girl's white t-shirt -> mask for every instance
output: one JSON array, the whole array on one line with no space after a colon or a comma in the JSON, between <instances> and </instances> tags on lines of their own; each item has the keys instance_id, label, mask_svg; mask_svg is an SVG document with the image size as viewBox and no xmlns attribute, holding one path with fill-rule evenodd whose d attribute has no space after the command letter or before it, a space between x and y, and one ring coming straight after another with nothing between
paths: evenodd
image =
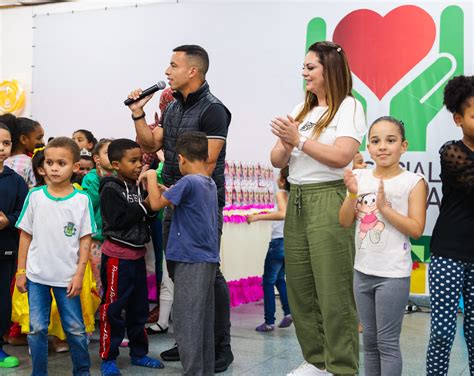
<instances>
[{"instance_id":1,"label":"girl's white t-shirt","mask_svg":"<svg viewBox=\"0 0 474 376\"><path fill-rule=\"evenodd\" d=\"M93 217L94 213L91 202L86 193L75 189L71 194L63 198L57 198L49 194L45 185L31 190L26 199L21 213L15 226L33 236L28 252L26 267L28 279L36 283L57 287L67 287L77 270L79 255L79 244L82 237L96 232L96 225Z\"/></svg>"},{"instance_id":2,"label":"girl's white t-shirt","mask_svg":"<svg viewBox=\"0 0 474 376\"><path fill-rule=\"evenodd\" d=\"M360 143L367 131L367 125L365 115L361 103L353 97L346 97L341 104L336 114L331 122L318 138L317 141L332 146L338 137L352 137ZM294 148L291 154L289 164L289 176L288 181L293 184L308 184L332 181L342 179L344 168L332 168L314 159L296 148ZM315 107L308 113L299 126L299 132L301 135L311 139L314 126L322 116L328 109L327 107ZM296 106L291 115L296 118L305 103L301 103Z\"/></svg>"},{"instance_id":3,"label":"girl's white t-shirt","mask_svg":"<svg viewBox=\"0 0 474 376\"><path fill-rule=\"evenodd\" d=\"M409 237L396 229L379 213L376 204L376 200L380 179L373 177L373 169L357 169L353 170L358 182L358 197L356 205L356 214L357 218L356 225L355 241L356 253L354 267L357 271L370 275L381 277L401 278L410 276L412 268L411 249ZM386 199L390 206L400 214L408 216L409 195L419 181L425 178L421 175L410 172L406 170L391 179L384 179L384 188Z\"/></svg>"}]
</instances>

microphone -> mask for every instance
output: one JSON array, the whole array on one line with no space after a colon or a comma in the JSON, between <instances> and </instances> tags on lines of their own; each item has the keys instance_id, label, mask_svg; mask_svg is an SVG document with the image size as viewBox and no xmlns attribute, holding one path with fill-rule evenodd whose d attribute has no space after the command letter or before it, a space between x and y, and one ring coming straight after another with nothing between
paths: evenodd
<instances>
[{"instance_id":1,"label":"microphone","mask_svg":"<svg viewBox=\"0 0 474 376\"><path fill-rule=\"evenodd\" d=\"M138 98L136 99L127 98L123 103L127 106L133 103L142 99L147 96L165 88L167 86L166 85L164 81L158 81L156 84L142 91L142 92Z\"/></svg>"}]
</instances>

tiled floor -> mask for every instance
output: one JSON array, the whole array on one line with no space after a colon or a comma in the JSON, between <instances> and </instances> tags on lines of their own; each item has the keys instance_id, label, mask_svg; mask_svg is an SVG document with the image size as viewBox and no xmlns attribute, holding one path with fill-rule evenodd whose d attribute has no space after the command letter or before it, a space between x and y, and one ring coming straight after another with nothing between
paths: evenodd
<instances>
[{"instance_id":1,"label":"tiled floor","mask_svg":"<svg viewBox=\"0 0 474 376\"><path fill-rule=\"evenodd\" d=\"M259 302L238 307L232 310L232 343L235 360L229 369L220 375L245 375L252 376L283 375L300 364L302 359L293 326L286 329L277 329L273 332L264 334L256 332L253 328L262 322L263 303ZM401 344L404 362L404 370L403 375L416 376L421 376L425 374L424 360L429 330L429 313L413 313L405 316L403 327ZM179 362L166 362L164 370L150 370L130 365L127 350L122 348L118 363L124 375L177 375L181 373L181 366ZM467 364L467 352L462 333L460 316L457 336L453 347L449 376L468 376L469 372ZM27 354L27 348L6 346L5 350L19 357L21 362L21 367L10 370L0 369L0 375L29 375L31 371L31 361ZM56 354L51 351L49 361L49 371L52 376L68 375L72 374L69 353ZM170 332L163 335L150 337L150 355L156 356L162 351L174 344L173 336ZM98 341L95 336L90 346L92 362L92 375L99 375ZM363 362L361 353L361 368L360 375L364 374Z\"/></svg>"}]
</instances>

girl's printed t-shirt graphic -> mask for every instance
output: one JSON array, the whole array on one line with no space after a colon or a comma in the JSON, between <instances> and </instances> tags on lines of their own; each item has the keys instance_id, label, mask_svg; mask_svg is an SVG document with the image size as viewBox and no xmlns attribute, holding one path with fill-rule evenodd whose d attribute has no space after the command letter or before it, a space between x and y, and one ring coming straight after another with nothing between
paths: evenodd
<instances>
[{"instance_id":1,"label":"girl's printed t-shirt graphic","mask_svg":"<svg viewBox=\"0 0 474 376\"><path fill-rule=\"evenodd\" d=\"M360 221L358 236L357 240L359 240L357 250L363 246L363 242L367 235L369 235L369 239L372 244L379 244L381 239L382 232L386 225L377 216L379 211L376 205L376 192L371 192L361 195L359 195L356 206L357 217Z\"/></svg>"},{"instance_id":2,"label":"girl's printed t-shirt graphic","mask_svg":"<svg viewBox=\"0 0 474 376\"><path fill-rule=\"evenodd\" d=\"M380 179L374 177L372 169L357 169L353 171L358 181L358 197L355 208L357 217L355 242L356 246L355 269L363 273L382 277L401 278L411 276L411 248L409 238L397 230L379 213L376 203L377 194L380 183ZM423 176L408 171L404 171L397 176L384 180L384 189L387 202L394 210L403 215L408 216L408 198L412 190Z\"/></svg>"}]
</instances>

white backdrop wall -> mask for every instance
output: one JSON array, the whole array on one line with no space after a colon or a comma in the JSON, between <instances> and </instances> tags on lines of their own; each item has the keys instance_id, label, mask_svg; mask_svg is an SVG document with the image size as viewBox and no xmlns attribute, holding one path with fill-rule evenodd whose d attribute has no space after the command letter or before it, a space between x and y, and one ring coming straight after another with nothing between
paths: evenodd
<instances>
[{"instance_id":1,"label":"white backdrop wall","mask_svg":"<svg viewBox=\"0 0 474 376\"><path fill-rule=\"evenodd\" d=\"M32 8L14 8L0 11L1 28L0 35L0 45L1 49L0 56L0 81L15 79L21 83L27 94L27 99L24 113L26 117L30 114L31 102L30 94L32 81L32 67L33 51L32 47L33 29Z\"/></svg>"},{"instance_id":2,"label":"white backdrop wall","mask_svg":"<svg viewBox=\"0 0 474 376\"><path fill-rule=\"evenodd\" d=\"M344 1L338 3L336 12L332 2L242 2L207 3L187 2L174 3L166 2L144 6L44 15L34 17L33 88L31 115L44 124L48 136L70 135L74 129L89 128L99 137L133 137L134 131L129 111L122 103L130 90L136 87L147 87L155 81L162 79L173 47L182 44L193 43L202 45L209 51L211 61L208 79L212 90L231 110L233 117L229 133L228 159L268 162L269 152L275 140L269 131L268 122L273 116L286 114L303 98L301 68L304 57L308 24L315 17L321 17L327 26L327 38L331 40L336 26L355 11L366 8L383 15L401 7L404 3L392 2L377 3ZM441 2L423 2L423 8L417 6L414 11L430 18L434 30L432 44L424 56L379 99L370 88L370 83L362 81L354 74L354 88L366 99L368 121L389 113L393 97L440 58L440 18L448 6ZM453 125L448 111L440 110L426 130L426 149L407 153L403 160L429 177L433 189L426 233L430 234L438 211L440 191L437 150L444 141L459 137L460 133ZM454 58L446 75L439 79L439 85L444 84L457 67L464 66L464 71L472 74L472 34L472 2L460 2L458 6L464 26L464 55L458 62ZM150 122L157 107L156 101L145 108ZM360 35L368 40L363 49L370 50L373 36ZM429 100L416 111L424 111L434 104ZM404 38L410 38L410 30L397 29L396 33L405 33ZM379 53L390 47L388 38ZM402 51L396 51L392 58L400 58Z\"/></svg>"},{"instance_id":3,"label":"white backdrop wall","mask_svg":"<svg viewBox=\"0 0 474 376\"><path fill-rule=\"evenodd\" d=\"M42 15L73 12L88 10L130 6L130 4L140 4L140 5L160 2L160 0L108 1L86 0L77 0L79 1L23 7L0 9L0 81L15 79L21 83L27 94L27 98L23 113L23 116L31 116L31 110L32 100L30 93L32 89L33 61L33 48L34 20L36 16Z\"/></svg>"}]
</instances>

